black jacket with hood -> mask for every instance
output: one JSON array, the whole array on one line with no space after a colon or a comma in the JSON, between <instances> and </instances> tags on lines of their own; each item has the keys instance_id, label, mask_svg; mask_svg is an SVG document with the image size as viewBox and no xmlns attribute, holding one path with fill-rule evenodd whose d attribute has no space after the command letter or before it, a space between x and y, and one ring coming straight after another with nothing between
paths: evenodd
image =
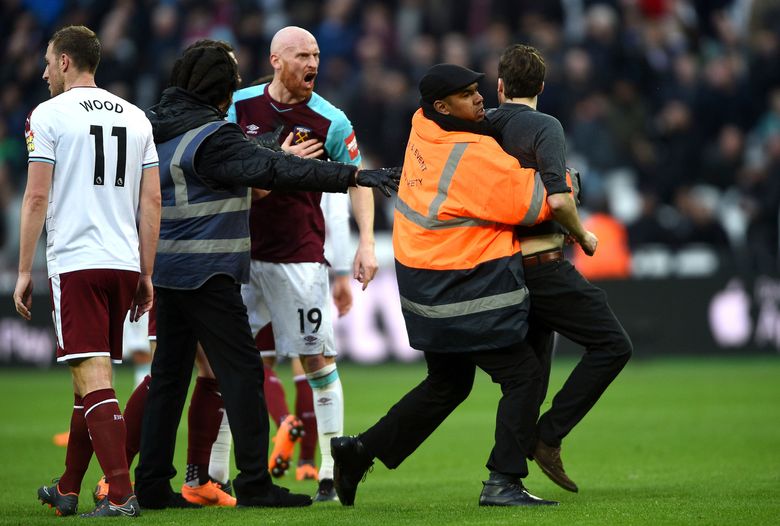
<instances>
[{"instance_id":1,"label":"black jacket with hood","mask_svg":"<svg viewBox=\"0 0 780 526\"><path fill-rule=\"evenodd\" d=\"M199 149L195 162L197 172L207 185L216 189L222 189L239 186L278 190L345 192L349 186L354 186L357 170L355 166L342 163L305 159L266 148L248 139L238 125L230 123L223 126L208 138ZM159 103L145 112L152 125L155 143L160 144L209 122L223 120L226 116L215 107L210 105L194 94L177 87L172 87L165 90Z\"/></svg>"}]
</instances>

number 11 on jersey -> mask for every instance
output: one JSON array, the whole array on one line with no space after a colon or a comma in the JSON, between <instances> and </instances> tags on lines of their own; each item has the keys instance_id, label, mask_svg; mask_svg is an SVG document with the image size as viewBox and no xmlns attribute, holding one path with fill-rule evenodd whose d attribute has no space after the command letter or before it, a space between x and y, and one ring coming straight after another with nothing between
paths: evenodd
<instances>
[{"instance_id":1,"label":"number 11 on jersey","mask_svg":"<svg viewBox=\"0 0 780 526\"><path fill-rule=\"evenodd\" d=\"M90 125L90 135L94 136L95 146L95 160L93 185L104 185L105 175L105 159L104 148L103 127L98 125ZM125 175L127 144L127 131L126 127L112 127L111 136L116 137L118 149L117 150L117 160L115 180L114 185L118 187L124 187L125 183Z\"/></svg>"}]
</instances>

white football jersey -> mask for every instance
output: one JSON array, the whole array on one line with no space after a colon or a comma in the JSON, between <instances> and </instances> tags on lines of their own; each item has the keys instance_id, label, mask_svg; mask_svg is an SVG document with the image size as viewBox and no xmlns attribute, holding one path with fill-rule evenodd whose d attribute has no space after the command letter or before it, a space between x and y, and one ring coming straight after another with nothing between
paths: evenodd
<instances>
[{"instance_id":1,"label":"white football jersey","mask_svg":"<svg viewBox=\"0 0 780 526\"><path fill-rule=\"evenodd\" d=\"M46 162L54 165L53 180L50 192L46 221L47 239L47 263L49 276L83 269L112 269L140 271L139 244L136 216L138 210L142 169L158 165L158 158L153 139L151 125L141 109L105 90L93 87L75 87L37 106L28 119L26 134L29 162Z\"/></svg>"}]
</instances>

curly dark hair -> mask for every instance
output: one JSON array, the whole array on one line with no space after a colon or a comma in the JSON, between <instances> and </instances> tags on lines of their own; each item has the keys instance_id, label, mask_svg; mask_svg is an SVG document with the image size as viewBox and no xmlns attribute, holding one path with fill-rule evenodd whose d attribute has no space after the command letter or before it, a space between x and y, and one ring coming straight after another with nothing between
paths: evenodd
<instances>
[{"instance_id":1,"label":"curly dark hair","mask_svg":"<svg viewBox=\"0 0 780 526\"><path fill-rule=\"evenodd\" d=\"M505 49L499 59L498 75L504 84L504 92L507 98L530 98L539 94L542 90L546 69L545 62L538 50L531 46L520 44L515 44Z\"/></svg>"},{"instance_id":2,"label":"curly dark hair","mask_svg":"<svg viewBox=\"0 0 780 526\"><path fill-rule=\"evenodd\" d=\"M210 104L216 107L228 100L239 86L239 77L237 65L235 59L230 55L229 46L222 45L221 41L200 41L198 46L190 46L176 62L173 68L170 81L171 86L182 88L202 98Z\"/></svg>"}]
</instances>

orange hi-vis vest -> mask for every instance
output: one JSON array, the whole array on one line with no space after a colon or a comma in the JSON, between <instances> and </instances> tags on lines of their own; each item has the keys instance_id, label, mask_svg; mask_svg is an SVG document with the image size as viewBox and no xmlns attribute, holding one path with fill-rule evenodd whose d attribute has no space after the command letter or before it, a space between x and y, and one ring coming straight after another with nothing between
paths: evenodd
<instances>
[{"instance_id":1,"label":"orange hi-vis vest","mask_svg":"<svg viewBox=\"0 0 780 526\"><path fill-rule=\"evenodd\" d=\"M447 132L417 110L412 120L412 128L407 146L394 218L393 244L401 303L412 348L433 352L456 352L500 349L522 342L527 331L528 292L524 282L521 248L512 228L519 224L529 226L551 218L553 214L546 203L546 193L539 174L531 169L523 169L515 158L505 153L492 137L468 132Z\"/></svg>"}]
</instances>

